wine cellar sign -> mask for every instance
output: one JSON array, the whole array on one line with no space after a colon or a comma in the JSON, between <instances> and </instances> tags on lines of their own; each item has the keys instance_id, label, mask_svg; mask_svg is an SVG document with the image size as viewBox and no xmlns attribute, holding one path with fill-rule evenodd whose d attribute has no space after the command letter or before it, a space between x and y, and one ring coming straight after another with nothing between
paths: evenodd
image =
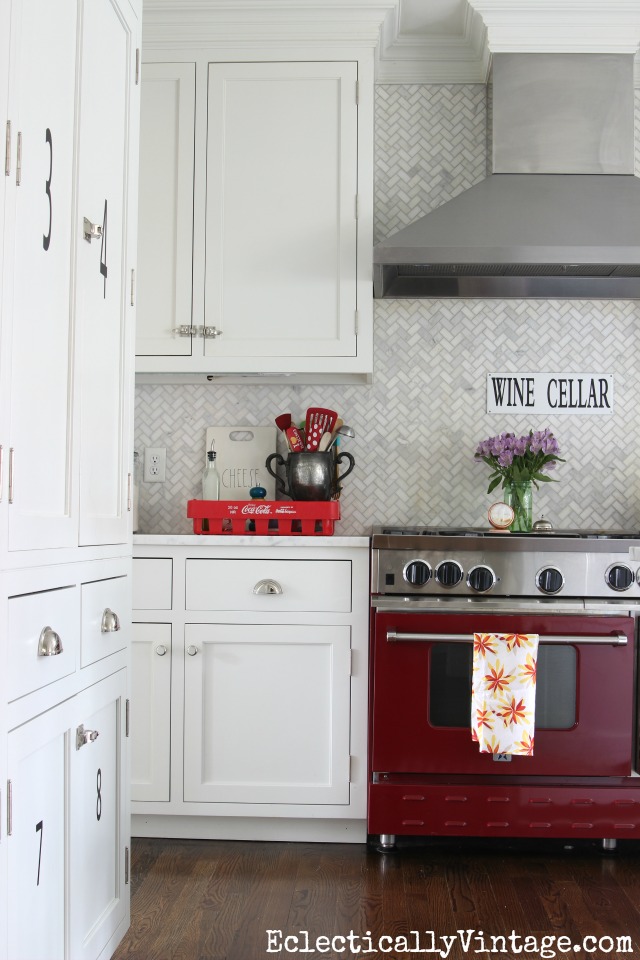
<instances>
[{"instance_id":1,"label":"wine cellar sign","mask_svg":"<svg viewBox=\"0 0 640 960\"><path fill-rule=\"evenodd\" d=\"M487 413L512 413L598 415L613 414L614 396L613 375L604 373L488 373L487 378Z\"/></svg>"}]
</instances>

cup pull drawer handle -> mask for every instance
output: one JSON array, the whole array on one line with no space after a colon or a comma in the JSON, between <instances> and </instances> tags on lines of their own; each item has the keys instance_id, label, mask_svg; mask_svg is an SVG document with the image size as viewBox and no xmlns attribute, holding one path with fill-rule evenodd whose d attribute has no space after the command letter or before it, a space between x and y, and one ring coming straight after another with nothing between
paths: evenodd
<instances>
[{"instance_id":1,"label":"cup pull drawer handle","mask_svg":"<svg viewBox=\"0 0 640 960\"><path fill-rule=\"evenodd\" d=\"M117 632L121 630L119 618L116 613L109 608L105 608L102 618L101 625L101 632L105 633Z\"/></svg>"},{"instance_id":2,"label":"cup pull drawer handle","mask_svg":"<svg viewBox=\"0 0 640 960\"><path fill-rule=\"evenodd\" d=\"M264 579L257 582L253 589L254 595L280 595L283 593L282 586L277 581L270 579Z\"/></svg>"},{"instance_id":3,"label":"cup pull drawer handle","mask_svg":"<svg viewBox=\"0 0 640 960\"><path fill-rule=\"evenodd\" d=\"M37 655L40 657L46 657L60 655L63 651L63 646L60 636L49 626L45 626L42 630L39 637Z\"/></svg>"}]
</instances>

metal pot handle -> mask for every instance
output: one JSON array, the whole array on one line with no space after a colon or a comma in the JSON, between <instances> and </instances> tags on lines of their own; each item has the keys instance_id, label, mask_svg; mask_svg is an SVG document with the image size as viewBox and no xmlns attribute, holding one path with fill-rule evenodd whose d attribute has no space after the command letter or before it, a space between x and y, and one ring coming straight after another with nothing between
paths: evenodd
<instances>
[{"instance_id":1,"label":"metal pot handle","mask_svg":"<svg viewBox=\"0 0 640 960\"><path fill-rule=\"evenodd\" d=\"M286 495L286 485L282 478L278 476L271 466L272 461L275 459L277 466L286 466L286 460L278 453L274 453L269 455L266 461L265 465L268 472L276 481L276 490L279 490Z\"/></svg>"},{"instance_id":2,"label":"metal pot handle","mask_svg":"<svg viewBox=\"0 0 640 960\"><path fill-rule=\"evenodd\" d=\"M347 470L336 478L336 483L338 483L349 475L353 470L355 466L355 461L353 455L345 451L339 454L336 458L336 464L340 463L345 458L351 463Z\"/></svg>"}]
</instances>

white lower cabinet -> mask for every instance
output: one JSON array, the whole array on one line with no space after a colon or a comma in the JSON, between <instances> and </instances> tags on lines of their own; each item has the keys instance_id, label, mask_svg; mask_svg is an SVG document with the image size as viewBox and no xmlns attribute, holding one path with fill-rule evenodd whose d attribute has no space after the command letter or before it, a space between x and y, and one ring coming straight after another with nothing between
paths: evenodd
<instances>
[{"instance_id":1,"label":"white lower cabinet","mask_svg":"<svg viewBox=\"0 0 640 960\"><path fill-rule=\"evenodd\" d=\"M306 625L187 624L185 628L185 696L184 801L349 804L350 626Z\"/></svg>"},{"instance_id":2,"label":"white lower cabinet","mask_svg":"<svg viewBox=\"0 0 640 960\"><path fill-rule=\"evenodd\" d=\"M132 646L132 671L135 682L135 692L131 707L131 724L135 734L132 739L131 750L131 795L133 801L155 800L160 801L170 801L170 713L171 691L172 637L171 623L135 623L133 627Z\"/></svg>"},{"instance_id":3,"label":"white lower cabinet","mask_svg":"<svg viewBox=\"0 0 640 960\"><path fill-rule=\"evenodd\" d=\"M367 649L368 645L368 540L347 537L338 545L318 543L316 538L282 538L282 545L247 545L247 537L238 546L213 544L224 538L184 538L190 545L163 545L162 538L142 536L134 547L133 603L134 623L132 685L132 831L133 835L365 841L366 832ZM158 560L171 565L165 591L157 590ZM149 595L155 594L157 608L148 607Z\"/></svg>"},{"instance_id":4,"label":"white lower cabinet","mask_svg":"<svg viewBox=\"0 0 640 960\"><path fill-rule=\"evenodd\" d=\"M125 726L126 670L121 670L14 730L8 739L8 783L10 792L7 817L8 867L8 956L13 960L81 960L111 955L128 922L126 798L123 765Z\"/></svg>"}]
</instances>

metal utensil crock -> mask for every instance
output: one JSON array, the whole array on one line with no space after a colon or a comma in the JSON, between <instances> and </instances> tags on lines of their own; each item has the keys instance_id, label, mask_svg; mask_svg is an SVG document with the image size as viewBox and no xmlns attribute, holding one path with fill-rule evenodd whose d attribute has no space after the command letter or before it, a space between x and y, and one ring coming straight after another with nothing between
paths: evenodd
<instances>
[{"instance_id":1,"label":"metal utensil crock","mask_svg":"<svg viewBox=\"0 0 640 960\"><path fill-rule=\"evenodd\" d=\"M267 458L266 469L276 480L277 489L292 500L309 501L328 501L336 497L340 490L340 481L350 474L355 466L355 459L346 451L335 457L333 451L309 452L290 453L286 461L280 454L274 453ZM271 469L273 461L279 466L285 466L286 482ZM349 468L342 474L337 476L336 465L345 459L349 462Z\"/></svg>"}]
</instances>

